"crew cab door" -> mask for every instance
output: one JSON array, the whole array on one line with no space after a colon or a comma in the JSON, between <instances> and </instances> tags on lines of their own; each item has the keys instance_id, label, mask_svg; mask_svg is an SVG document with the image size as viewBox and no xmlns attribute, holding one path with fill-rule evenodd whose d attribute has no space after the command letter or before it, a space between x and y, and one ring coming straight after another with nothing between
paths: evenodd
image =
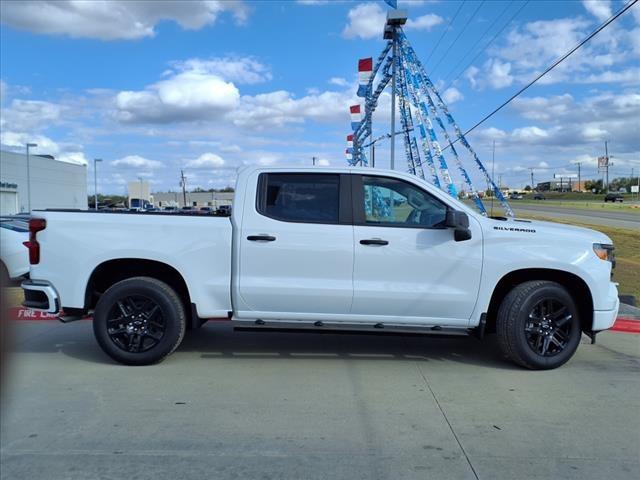
<instances>
[{"instance_id":1,"label":"crew cab door","mask_svg":"<svg viewBox=\"0 0 640 480\"><path fill-rule=\"evenodd\" d=\"M238 275L238 294L234 301L238 318L319 320L337 314L345 314L350 311L353 293L352 277L353 269L353 228L349 175L336 173L295 173L277 172L259 173L256 192L247 192L239 234L235 240L239 242Z\"/></svg>"},{"instance_id":2,"label":"crew cab door","mask_svg":"<svg viewBox=\"0 0 640 480\"><path fill-rule=\"evenodd\" d=\"M354 203L354 297L352 314L387 323L420 323L456 326L467 325L475 305L479 289L482 263L482 243L480 226L470 217L472 236L470 240L455 242L453 231L444 226L448 205L418 185L401 179L391 177L354 175L352 184Z\"/></svg>"}]
</instances>

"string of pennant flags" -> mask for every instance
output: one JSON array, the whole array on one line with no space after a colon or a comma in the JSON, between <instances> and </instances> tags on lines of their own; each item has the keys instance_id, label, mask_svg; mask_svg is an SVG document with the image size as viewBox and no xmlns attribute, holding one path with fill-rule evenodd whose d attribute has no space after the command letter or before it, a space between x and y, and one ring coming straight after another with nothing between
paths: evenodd
<instances>
[{"instance_id":1,"label":"string of pennant flags","mask_svg":"<svg viewBox=\"0 0 640 480\"><path fill-rule=\"evenodd\" d=\"M351 132L347 137L346 160L351 165L369 166L366 149L380 139L372 139L372 120L380 96L392 79L395 71L395 98L397 99L401 131L396 133L402 138L408 172L428 181L457 199L458 193L448 163L438 138L438 131L446 143L457 171L465 185L470 197L480 212L486 216L487 211L463 161L461 153L453 143L458 143L471 159L508 216L514 216L512 209L450 112L438 90L429 77L400 25L391 25L392 31L384 48L375 61L372 57L360 59L358 63L358 86L357 95L363 101L350 106ZM397 7L395 0L384 0L393 8ZM397 132L391 132L390 137Z\"/></svg>"}]
</instances>

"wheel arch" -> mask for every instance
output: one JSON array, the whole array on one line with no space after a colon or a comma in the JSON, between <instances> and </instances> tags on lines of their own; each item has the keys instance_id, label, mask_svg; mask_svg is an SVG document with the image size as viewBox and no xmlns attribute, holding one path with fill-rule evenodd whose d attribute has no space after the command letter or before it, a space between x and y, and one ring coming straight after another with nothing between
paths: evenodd
<instances>
[{"instance_id":1,"label":"wheel arch","mask_svg":"<svg viewBox=\"0 0 640 480\"><path fill-rule=\"evenodd\" d=\"M187 284L181 273L174 267L166 263L154 260L138 258L120 258L105 261L95 267L88 279L85 294L85 310L93 309L101 295L109 288L116 283L129 278L142 276L154 278L164 282L173 288L182 301L188 318L187 324L194 328L200 326L200 322L195 312Z\"/></svg>"},{"instance_id":2,"label":"wheel arch","mask_svg":"<svg viewBox=\"0 0 640 480\"><path fill-rule=\"evenodd\" d=\"M504 275L496 285L492 294L487 312L486 331L491 334L496 331L496 323L498 308L507 294L516 286L527 281L540 280L553 281L566 288L575 302L579 312L581 328L585 332L591 332L593 320L593 300L591 292L586 282L576 274L560 270L537 268L529 268L512 271Z\"/></svg>"}]
</instances>

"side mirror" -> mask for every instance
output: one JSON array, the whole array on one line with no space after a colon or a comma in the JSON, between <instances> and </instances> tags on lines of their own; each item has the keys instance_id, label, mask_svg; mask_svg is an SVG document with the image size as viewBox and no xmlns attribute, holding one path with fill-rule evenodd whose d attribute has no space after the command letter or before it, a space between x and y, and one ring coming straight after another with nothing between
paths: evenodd
<instances>
[{"instance_id":1,"label":"side mirror","mask_svg":"<svg viewBox=\"0 0 640 480\"><path fill-rule=\"evenodd\" d=\"M454 241L463 241L471 239L472 235L469 226L469 218L465 212L454 210L447 210L445 223L446 227L454 229Z\"/></svg>"}]
</instances>

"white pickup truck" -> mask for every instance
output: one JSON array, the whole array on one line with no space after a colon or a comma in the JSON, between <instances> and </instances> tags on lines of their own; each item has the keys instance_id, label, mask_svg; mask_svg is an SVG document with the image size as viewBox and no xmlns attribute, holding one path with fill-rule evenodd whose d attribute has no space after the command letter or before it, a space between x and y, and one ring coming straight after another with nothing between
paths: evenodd
<instances>
[{"instance_id":1,"label":"white pickup truck","mask_svg":"<svg viewBox=\"0 0 640 480\"><path fill-rule=\"evenodd\" d=\"M519 365L536 370L559 367L574 354L583 332L595 339L596 332L612 327L619 307L616 284L610 280L614 261L612 240L597 231L551 223L485 217L417 177L392 171L363 168L247 168L239 172L231 218L157 213L122 213L71 211L35 211L30 222L30 280L24 281L25 306L61 315L62 322L93 315L95 338L107 354L123 364L148 364L160 361L178 347L187 328L196 329L209 318L229 318L239 329L369 330L382 334L390 332L478 335L497 333L502 352Z\"/></svg>"}]
</instances>

